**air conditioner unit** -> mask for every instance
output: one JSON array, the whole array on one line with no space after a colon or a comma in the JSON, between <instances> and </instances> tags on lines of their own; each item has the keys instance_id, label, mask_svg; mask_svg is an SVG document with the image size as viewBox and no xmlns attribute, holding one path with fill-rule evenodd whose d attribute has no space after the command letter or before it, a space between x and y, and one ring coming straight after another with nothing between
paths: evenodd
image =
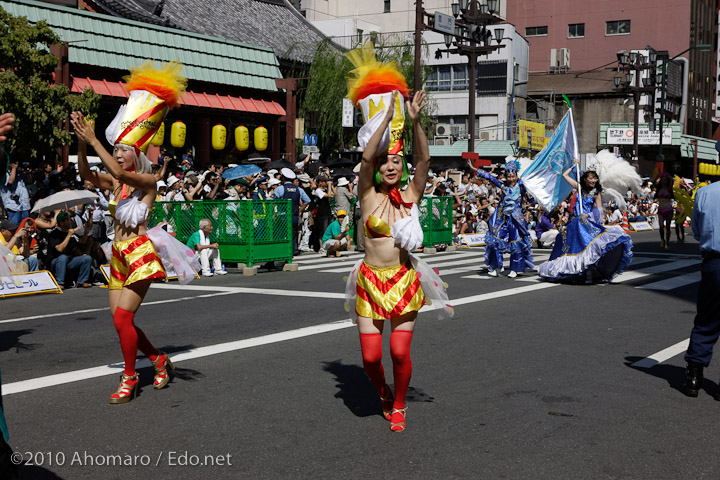
<instances>
[{"instance_id":1,"label":"air conditioner unit","mask_svg":"<svg viewBox=\"0 0 720 480\"><path fill-rule=\"evenodd\" d=\"M435 146L448 146L452 144L450 138L446 137L435 137L434 142Z\"/></svg>"},{"instance_id":2,"label":"air conditioner unit","mask_svg":"<svg viewBox=\"0 0 720 480\"><path fill-rule=\"evenodd\" d=\"M479 134L479 140L483 141L487 141L491 139L491 132L487 131L481 131Z\"/></svg>"},{"instance_id":3,"label":"air conditioner unit","mask_svg":"<svg viewBox=\"0 0 720 480\"><path fill-rule=\"evenodd\" d=\"M456 136L463 135L465 132L465 125L451 125L451 133Z\"/></svg>"},{"instance_id":4,"label":"air conditioner unit","mask_svg":"<svg viewBox=\"0 0 720 480\"><path fill-rule=\"evenodd\" d=\"M561 48L559 52L559 66L562 67L569 69L570 67L570 50L567 48Z\"/></svg>"},{"instance_id":5,"label":"air conditioner unit","mask_svg":"<svg viewBox=\"0 0 720 480\"><path fill-rule=\"evenodd\" d=\"M436 127L435 134L439 136L446 136L451 134L451 125L449 124L440 123L436 125Z\"/></svg>"},{"instance_id":6,"label":"air conditioner unit","mask_svg":"<svg viewBox=\"0 0 720 480\"><path fill-rule=\"evenodd\" d=\"M551 49L550 62L550 67L554 67L558 66L559 62L558 61L558 53L557 49L552 48L554 49Z\"/></svg>"}]
</instances>

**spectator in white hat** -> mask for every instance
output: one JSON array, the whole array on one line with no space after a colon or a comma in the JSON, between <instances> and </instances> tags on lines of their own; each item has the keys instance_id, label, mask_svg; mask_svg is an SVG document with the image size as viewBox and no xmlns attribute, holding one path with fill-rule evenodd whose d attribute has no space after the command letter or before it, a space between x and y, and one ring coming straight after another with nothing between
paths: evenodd
<instances>
[{"instance_id":1,"label":"spectator in white hat","mask_svg":"<svg viewBox=\"0 0 720 480\"><path fill-rule=\"evenodd\" d=\"M167 190L168 185L162 180L160 180L156 182L157 190L157 194L156 201L164 201Z\"/></svg>"}]
</instances>

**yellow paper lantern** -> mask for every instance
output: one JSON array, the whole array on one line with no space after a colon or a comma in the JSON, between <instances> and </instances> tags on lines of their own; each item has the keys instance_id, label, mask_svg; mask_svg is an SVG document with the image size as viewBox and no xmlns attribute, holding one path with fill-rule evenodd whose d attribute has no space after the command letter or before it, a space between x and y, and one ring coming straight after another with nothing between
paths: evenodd
<instances>
[{"instance_id":1,"label":"yellow paper lantern","mask_svg":"<svg viewBox=\"0 0 720 480\"><path fill-rule=\"evenodd\" d=\"M254 143L256 151L263 151L267 149L268 143L268 132L266 128L262 126L258 126L254 131Z\"/></svg>"},{"instance_id":2,"label":"yellow paper lantern","mask_svg":"<svg viewBox=\"0 0 720 480\"><path fill-rule=\"evenodd\" d=\"M164 121L160 126L158 130L151 140L151 144L157 146L162 146L162 145L164 141Z\"/></svg>"},{"instance_id":3,"label":"yellow paper lantern","mask_svg":"<svg viewBox=\"0 0 720 480\"><path fill-rule=\"evenodd\" d=\"M212 129L212 145L213 149L217 150L221 150L225 148L226 143L227 139L227 131L225 127L221 124L216 124Z\"/></svg>"},{"instance_id":4,"label":"yellow paper lantern","mask_svg":"<svg viewBox=\"0 0 720 480\"><path fill-rule=\"evenodd\" d=\"M698 168L698 173L700 174L704 174L704 165L703 163L699 163Z\"/></svg>"},{"instance_id":5,"label":"yellow paper lantern","mask_svg":"<svg viewBox=\"0 0 720 480\"><path fill-rule=\"evenodd\" d=\"M185 145L186 135L186 126L182 121L177 121L172 124L171 130L171 145L176 148L181 148Z\"/></svg>"},{"instance_id":6,"label":"yellow paper lantern","mask_svg":"<svg viewBox=\"0 0 720 480\"><path fill-rule=\"evenodd\" d=\"M246 126L240 125L235 130L235 146L238 151L246 151L249 147L249 131Z\"/></svg>"}]
</instances>

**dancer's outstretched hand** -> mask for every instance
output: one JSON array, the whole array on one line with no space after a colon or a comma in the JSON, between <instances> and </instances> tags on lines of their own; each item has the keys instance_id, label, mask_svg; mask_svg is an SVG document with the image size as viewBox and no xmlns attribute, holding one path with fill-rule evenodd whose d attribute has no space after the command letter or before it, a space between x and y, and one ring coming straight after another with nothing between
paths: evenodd
<instances>
[{"instance_id":1,"label":"dancer's outstretched hand","mask_svg":"<svg viewBox=\"0 0 720 480\"><path fill-rule=\"evenodd\" d=\"M413 123L419 122L420 118L420 111L428 104L425 102L426 94L424 90L416 91L413 97L412 102L408 101L406 103L406 107L410 118Z\"/></svg>"},{"instance_id":2,"label":"dancer's outstretched hand","mask_svg":"<svg viewBox=\"0 0 720 480\"><path fill-rule=\"evenodd\" d=\"M79 142L87 144L91 142L96 139L96 137L93 129L89 122L87 121L81 112L72 112L71 117L71 122L73 126L74 130Z\"/></svg>"},{"instance_id":3,"label":"dancer's outstretched hand","mask_svg":"<svg viewBox=\"0 0 720 480\"><path fill-rule=\"evenodd\" d=\"M10 113L6 113L1 115L0 116L0 143L4 142L8 138L5 134L13 128L12 125L15 120L14 114Z\"/></svg>"}]
</instances>

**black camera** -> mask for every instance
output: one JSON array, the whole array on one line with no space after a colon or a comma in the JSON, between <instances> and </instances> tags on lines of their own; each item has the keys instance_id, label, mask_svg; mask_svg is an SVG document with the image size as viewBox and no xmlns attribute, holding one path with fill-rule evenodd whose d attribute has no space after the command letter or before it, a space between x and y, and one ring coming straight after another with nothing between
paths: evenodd
<instances>
[{"instance_id":1,"label":"black camera","mask_svg":"<svg viewBox=\"0 0 720 480\"><path fill-rule=\"evenodd\" d=\"M12 194L11 193L10 198L13 202L19 202L20 196L17 194Z\"/></svg>"}]
</instances>

